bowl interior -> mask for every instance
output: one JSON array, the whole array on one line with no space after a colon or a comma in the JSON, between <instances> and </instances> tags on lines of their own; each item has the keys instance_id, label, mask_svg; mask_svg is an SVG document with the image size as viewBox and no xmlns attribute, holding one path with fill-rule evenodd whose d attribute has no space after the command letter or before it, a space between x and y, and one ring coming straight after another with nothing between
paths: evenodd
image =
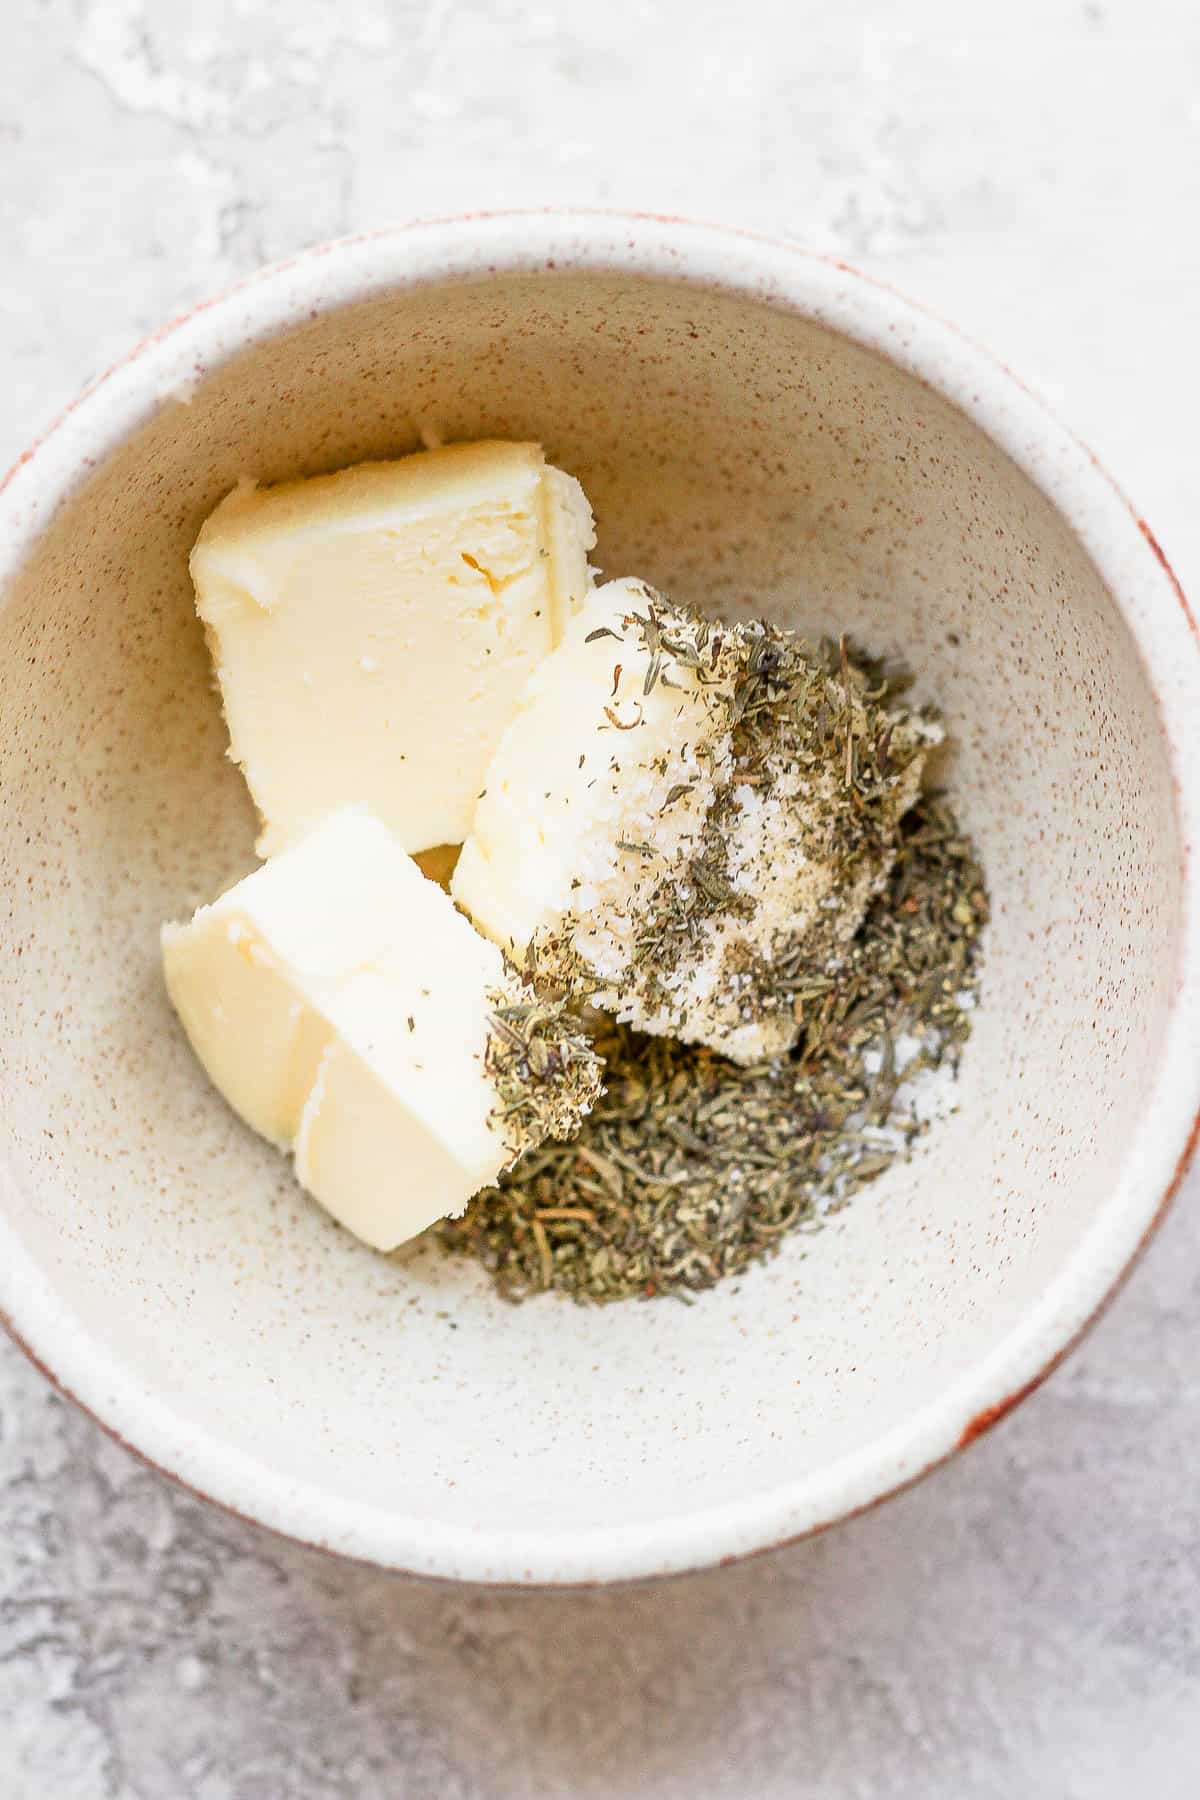
<instances>
[{"instance_id":1,"label":"bowl interior","mask_svg":"<svg viewBox=\"0 0 1200 1800\"><path fill-rule=\"evenodd\" d=\"M806 1485L894 1432L994 1349L1062 1270L1116 1173L1155 1071L1179 948L1178 849L1169 775L1153 694L1109 593L1057 511L963 414L892 363L802 316L746 298L650 278L554 271L413 287L322 314L237 357L163 403L56 514L0 610L0 894L7 919L1 971L0 1196L6 1220L103 1359L132 1370L183 1441L204 1437L220 1498L253 1507L254 1469L307 1498L314 1536L444 1573L555 1578L570 1534L608 1533L636 1572L639 1535L676 1521L681 1562L704 1559L684 1539L711 1509ZM853 636L908 661L945 710L955 740L946 775L984 854L994 903L981 1008L950 1118L820 1235L795 1237L774 1262L686 1307L669 1301L589 1311L551 1300L506 1307L473 1268L425 1249L392 1262L358 1247L301 1195L284 1163L236 1122L202 1077L163 997L156 931L252 866L253 817L226 743L188 584L186 554L204 514L243 473L272 481L412 449L420 433L535 437L584 483L598 513L602 569L643 575L687 601Z\"/></svg>"}]
</instances>

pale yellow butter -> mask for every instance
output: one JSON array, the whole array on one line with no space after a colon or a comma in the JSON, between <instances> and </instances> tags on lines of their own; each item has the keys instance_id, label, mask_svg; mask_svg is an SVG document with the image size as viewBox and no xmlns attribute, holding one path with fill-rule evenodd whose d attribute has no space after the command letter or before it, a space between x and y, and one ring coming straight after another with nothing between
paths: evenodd
<instances>
[{"instance_id":1,"label":"pale yellow butter","mask_svg":"<svg viewBox=\"0 0 1200 1800\"><path fill-rule=\"evenodd\" d=\"M744 1065L782 1054L799 1035L801 1014L772 971L786 959L820 956L823 970L853 935L895 860L895 824L917 797L926 753L942 731L917 715L886 715L896 768L879 790L888 828L850 860L834 846L852 833L859 803L841 771L817 760L799 724L794 739L768 733L757 770L738 760L736 689L757 646L773 651L756 626L705 626L637 581L622 579L595 588L554 652L532 673L485 776L485 790L452 878L451 893L480 928L546 983L645 1031L705 1044ZM803 720L850 706L864 733L868 718L861 695L810 664L813 685Z\"/></svg>"},{"instance_id":2,"label":"pale yellow butter","mask_svg":"<svg viewBox=\"0 0 1200 1800\"><path fill-rule=\"evenodd\" d=\"M715 696L686 669L645 693L646 657L626 631L625 616L647 606L644 583L625 578L596 587L555 653L533 672L486 775L485 787L451 881L451 893L480 928L520 964L533 937L556 928L564 915L577 914L589 922L604 953L604 973L618 980L628 958L627 936L640 928L638 890L653 863L635 843L686 850L699 836L713 792L712 759L726 754L723 712Z\"/></svg>"},{"instance_id":3,"label":"pale yellow butter","mask_svg":"<svg viewBox=\"0 0 1200 1800\"><path fill-rule=\"evenodd\" d=\"M163 927L163 957L168 990L194 1048L216 1086L248 1124L282 1147L295 1146L298 1178L333 1216L370 1245L387 1250L463 1207L511 1161L514 1151L485 1062L491 1009L511 981L498 948L478 935L437 885L426 879L384 826L360 809L334 813L304 840L267 863L185 924Z\"/></svg>"},{"instance_id":4,"label":"pale yellow butter","mask_svg":"<svg viewBox=\"0 0 1200 1800\"><path fill-rule=\"evenodd\" d=\"M244 484L226 497L204 525L190 558L198 611L207 628L230 733L230 754L241 767L262 819L259 854L279 852L339 806L364 804L411 853L462 841L469 829L483 774L531 670L554 646L591 585L586 556L595 541L590 509L577 481L546 464L539 446L496 441L457 445L272 488Z\"/></svg>"}]
</instances>

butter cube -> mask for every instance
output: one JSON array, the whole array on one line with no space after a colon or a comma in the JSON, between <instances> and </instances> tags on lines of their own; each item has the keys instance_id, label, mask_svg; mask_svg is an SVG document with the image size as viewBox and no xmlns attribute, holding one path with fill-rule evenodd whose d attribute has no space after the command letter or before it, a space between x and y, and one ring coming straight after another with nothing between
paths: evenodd
<instances>
[{"instance_id":1,"label":"butter cube","mask_svg":"<svg viewBox=\"0 0 1200 1800\"><path fill-rule=\"evenodd\" d=\"M484 771L529 672L553 647L591 584L586 554L595 541L590 510L578 482L547 465L538 445L498 442L461 444L271 488L242 484L220 503L199 534L190 559L198 612L206 627L224 703L232 757L241 767L262 820L259 855L274 855L338 807L362 803L386 825L409 853L459 843L467 833Z\"/></svg>"},{"instance_id":2,"label":"butter cube","mask_svg":"<svg viewBox=\"0 0 1200 1800\"><path fill-rule=\"evenodd\" d=\"M832 669L811 656L796 637L759 624L728 626L703 620L634 580L596 588L557 649L533 672L486 774L482 797L452 880L451 893L481 928L537 979L647 1031L707 1045L746 1065L788 1050L800 1029L795 993L813 972L834 965L895 860L897 821L916 798L925 756L941 729L916 713L881 706L848 660Z\"/></svg>"},{"instance_id":3,"label":"butter cube","mask_svg":"<svg viewBox=\"0 0 1200 1800\"><path fill-rule=\"evenodd\" d=\"M470 1197L543 1137L573 1131L599 1092L599 1063L584 1041L554 1010L538 1006L491 943L477 935L440 887L426 878L383 825L361 809L344 809L198 913L189 924L164 926L162 942L167 989L196 1052L212 1080L246 1122L282 1148L295 1146L297 1177L335 1218L370 1245L387 1250L465 1206Z\"/></svg>"}]
</instances>

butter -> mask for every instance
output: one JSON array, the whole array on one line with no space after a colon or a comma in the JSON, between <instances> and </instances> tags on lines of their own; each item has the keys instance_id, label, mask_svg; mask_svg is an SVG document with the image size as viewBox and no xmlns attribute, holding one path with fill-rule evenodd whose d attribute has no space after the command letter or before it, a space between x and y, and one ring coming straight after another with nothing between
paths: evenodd
<instances>
[{"instance_id":1,"label":"butter","mask_svg":"<svg viewBox=\"0 0 1200 1800\"><path fill-rule=\"evenodd\" d=\"M411 853L461 842L469 829L483 774L529 673L558 641L591 585L587 555L595 540L590 510L578 482L547 465L538 445L497 442L456 445L267 489L244 483L225 498L204 524L190 558L198 612L207 629L229 728L231 756L241 767L263 822L257 850L265 858L293 843L328 813L351 803L367 806Z\"/></svg>"},{"instance_id":2,"label":"butter","mask_svg":"<svg viewBox=\"0 0 1200 1800\"><path fill-rule=\"evenodd\" d=\"M714 695L687 672L644 693L647 661L626 638L625 617L646 604L642 583L621 579L596 588L557 650L532 673L485 777L484 789L451 882L451 893L481 929L519 963L533 940L557 929L565 916L593 914L604 945L594 939L587 958L599 973L602 962L615 978L626 964L639 926L638 897L652 862L643 848L621 848L655 838L660 846L684 856L698 840L713 791L713 759L722 738L722 714Z\"/></svg>"},{"instance_id":3,"label":"butter","mask_svg":"<svg viewBox=\"0 0 1200 1800\"><path fill-rule=\"evenodd\" d=\"M798 640L760 625L711 626L633 580L596 588L555 651L533 671L485 776L483 793L450 890L478 926L537 977L646 1031L708 1045L744 1065L784 1052L797 1040L803 1008L794 997L797 976L833 966L893 865L897 821L917 797L925 754L941 732L914 712L890 712L867 697L865 678L848 666L832 672L808 657Z\"/></svg>"},{"instance_id":4,"label":"butter","mask_svg":"<svg viewBox=\"0 0 1200 1800\"><path fill-rule=\"evenodd\" d=\"M557 1016L539 1008L493 944L480 937L381 823L361 809L344 809L182 924L163 927L162 946L167 989L201 1063L242 1119L281 1148L293 1147L301 1183L349 1230L375 1248L391 1249L443 1216L460 1213L471 1196L546 1135L572 1132L599 1092L599 1063L583 1040Z\"/></svg>"}]
</instances>

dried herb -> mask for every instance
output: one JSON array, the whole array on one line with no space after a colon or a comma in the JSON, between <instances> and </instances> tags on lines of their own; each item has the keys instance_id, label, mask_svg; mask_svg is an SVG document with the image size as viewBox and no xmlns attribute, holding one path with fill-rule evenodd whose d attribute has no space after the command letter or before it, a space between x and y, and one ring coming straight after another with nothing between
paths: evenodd
<instances>
[{"instance_id":1,"label":"dried herb","mask_svg":"<svg viewBox=\"0 0 1200 1800\"><path fill-rule=\"evenodd\" d=\"M790 1000L775 979L780 962L810 961L847 941L890 868L898 819L916 797L925 754L942 733L936 719L899 702L900 685L842 640L816 648L763 622L716 623L644 586L642 607L589 635L617 637L631 654L614 666L613 699L602 708L611 728L636 734L622 757L627 773L640 770L642 792L654 795L654 775L664 784L648 815L633 815L612 848L643 860L604 872L605 891L584 911L567 910L529 945L528 973L540 986L688 1039L720 1042L737 1061L785 1050L796 1038ZM644 663L643 699L678 674L677 745L643 764L638 762L642 701L620 713L614 701L623 669Z\"/></svg>"},{"instance_id":2,"label":"dried herb","mask_svg":"<svg viewBox=\"0 0 1200 1800\"><path fill-rule=\"evenodd\" d=\"M855 938L834 957L781 969L778 976L801 1032L794 1050L777 1060L742 1068L712 1053L601 1020L595 1045L605 1060L607 1091L572 1142L542 1145L472 1204L464 1217L438 1227L446 1249L478 1258L505 1297L516 1300L550 1288L584 1303L695 1292L773 1252L790 1230L819 1227L822 1215L889 1168L924 1128L913 1105L919 1072L957 1062L971 1026L980 931L989 912L981 867L944 798L923 797L900 825L897 860Z\"/></svg>"},{"instance_id":3,"label":"dried herb","mask_svg":"<svg viewBox=\"0 0 1200 1800\"><path fill-rule=\"evenodd\" d=\"M484 1065L498 1097L492 1117L500 1123L515 1158L537 1147L547 1138L561 1138L576 1131L581 1117L601 1093L602 1065L587 1035L561 1002L520 999L499 990L491 995Z\"/></svg>"}]
</instances>

